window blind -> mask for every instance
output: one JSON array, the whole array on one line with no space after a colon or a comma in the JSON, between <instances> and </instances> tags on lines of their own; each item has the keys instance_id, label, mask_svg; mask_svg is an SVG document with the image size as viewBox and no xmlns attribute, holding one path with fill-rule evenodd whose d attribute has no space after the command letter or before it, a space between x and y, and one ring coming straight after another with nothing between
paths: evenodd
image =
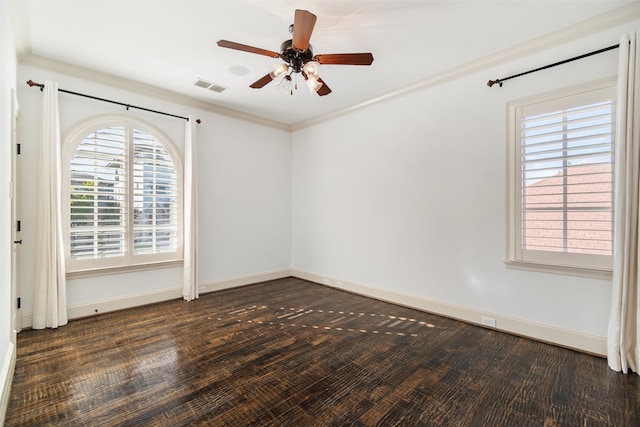
<instances>
[{"instance_id":1,"label":"window blind","mask_svg":"<svg viewBox=\"0 0 640 427\"><path fill-rule=\"evenodd\" d=\"M125 249L126 215L126 206L125 193L127 184L126 175L126 139L124 127L110 127L88 134L79 145L70 163L70 255L72 259L80 259L123 256Z\"/></svg>"},{"instance_id":2,"label":"window blind","mask_svg":"<svg viewBox=\"0 0 640 427\"><path fill-rule=\"evenodd\" d=\"M178 223L178 178L170 155L166 148L151 135L134 128L133 135L133 207L134 211L133 230L134 235L133 244L133 254L140 254L177 251L178 246L178 237L177 233Z\"/></svg>"},{"instance_id":3,"label":"window blind","mask_svg":"<svg viewBox=\"0 0 640 427\"><path fill-rule=\"evenodd\" d=\"M542 114L523 114L522 120L521 151L521 240L523 249L586 254L612 255L613 183L613 152L614 110L613 101L608 100L573 107Z\"/></svg>"}]
</instances>

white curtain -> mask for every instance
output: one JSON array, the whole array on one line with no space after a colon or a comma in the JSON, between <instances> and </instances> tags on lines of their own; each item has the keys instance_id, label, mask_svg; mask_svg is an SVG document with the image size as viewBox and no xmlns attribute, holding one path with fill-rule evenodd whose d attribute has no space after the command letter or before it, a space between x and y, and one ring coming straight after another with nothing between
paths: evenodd
<instances>
[{"instance_id":1,"label":"white curtain","mask_svg":"<svg viewBox=\"0 0 640 427\"><path fill-rule=\"evenodd\" d=\"M65 266L61 217L61 142L58 103L58 84L47 80L44 84L42 135L36 196L38 201L37 213L36 258L35 297L34 295L33 329L56 328L67 323Z\"/></svg>"},{"instance_id":2,"label":"white curtain","mask_svg":"<svg viewBox=\"0 0 640 427\"><path fill-rule=\"evenodd\" d=\"M611 312L607 337L608 363L611 369L626 373L631 370L639 374L640 366L640 327L639 256L640 230L639 216L640 186L640 92L639 33L633 32L623 36L620 42L616 122L615 218L614 243L614 262Z\"/></svg>"},{"instance_id":3,"label":"white curtain","mask_svg":"<svg viewBox=\"0 0 640 427\"><path fill-rule=\"evenodd\" d=\"M198 298L198 276L197 272L198 264L198 253L197 230L198 226L197 205L197 162L196 139L196 124L194 118L190 116L185 126L184 199L184 263L183 296L185 300L190 301Z\"/></svg>"}]
</instances>

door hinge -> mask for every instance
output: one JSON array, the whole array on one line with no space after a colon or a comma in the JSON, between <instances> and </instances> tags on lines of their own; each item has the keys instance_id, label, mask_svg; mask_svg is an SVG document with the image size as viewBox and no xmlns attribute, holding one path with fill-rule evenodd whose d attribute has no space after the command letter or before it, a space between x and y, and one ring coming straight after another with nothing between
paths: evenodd
<instances>
[{"instance_id":1,"label":"door hinge","mask_svg":"<svg viewBox=\"0 0 640 427\"><path fill-rule=\"evenodd\" d=\"M21 299L19 296L17 299L17 308L20 309L21 307Z\"/></svg>"},{"instance_id":2,"label":"door hinge","mask_svg":"<svg viewBox=\"0 0 640 427\"><path fill-rule=\"evenodd\" d=\"M21 221L19 220L17 220L16 227L16 231L19 232L21 231Z\"/></svg>"},{"instance_id":3,"label":"door hinge","mask_svg":"<svg viewBox=\"0 0 640 427\"><path fill-rule=\"evenodd\" d=\"M17 154L20 155L21 153L21 145L19 142L17 145Z\"/></svg>"}]
</instances>

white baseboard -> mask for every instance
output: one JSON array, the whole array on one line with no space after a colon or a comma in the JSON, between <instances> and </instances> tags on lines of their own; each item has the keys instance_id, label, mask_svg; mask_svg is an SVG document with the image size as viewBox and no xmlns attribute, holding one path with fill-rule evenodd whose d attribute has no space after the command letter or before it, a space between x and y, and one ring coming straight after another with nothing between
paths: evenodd
<instances>
[{"instance_id":1,"label":"white baseboard","mask_svg":"<svg viewBox=\"0 0 640 427\"><path fill-rule=\"evenodd\" d=\"M600 356L606 356L606 338L569 330L480 310L473 308L401 293L371 286L352 282L315 273L292 269L290 275L324 285L341 288L346 291L421 310L428 312L487 327L481 323L481 316L489 317L496 320L497 325L494 329L573 349Z\"/></svg>"},{"instance_id":2,"label":"white baseboard","mask_svg":"<svg viewBox=\"0 0 640 427\"><path fill-rule=\"evenodd\" d=\"M180 298L182 297L182 288L172 288L153 292L131 295L107 300L103 300L71 306L67 307L67 315L70 320L113 311ZM205 288L200 293L210 292L230 288L271 280L287 277L291 276L291 271L288 269L269 272L267 272L233 278L220 281L199 284L199 288ZM27 328L32 327L32 313L22 313L22 324L23 328Z\"/></svg>"},{"instance_id":3,"label":"white baseboard","mask_svg":"<svg viewBox=\"0 0 640 427\"><path fill-rule=\"evenodd\" d=\"M70 306L67 309L67 316L69 320L76 319L93 315L149 304L155 303L182 297L182 288L168 289L126 296L112 299L95 301L87 303ZM22 324L23 328L28 328L33 326L33 312L29 313L23 313L22 318Z\"/></svg>"},{"instance_id":4,"label":"white baseboard","mask_svg":"<svg viewBox=\"0 0 640 427\"><path fill-rule=\"evenodd\" d=\"M199 286L202 290L198 293L205 293L247 285L272 280L284 278L291 276L291 270L288 269L261 273L237 277L220 281L205 283L200 283Z\"/></svg>"},{"instance_id":5,"label":"white baseboard","mask_svg":"<svg viewBox=\"0 0 640 427\"><path fill-rule=\"evenodd\" d=\"M9 346L2 362L0 374L0 426L4 425L9 399L16 359L16 349L14 343L10 341Z\"/></svg>"}]
</instances>

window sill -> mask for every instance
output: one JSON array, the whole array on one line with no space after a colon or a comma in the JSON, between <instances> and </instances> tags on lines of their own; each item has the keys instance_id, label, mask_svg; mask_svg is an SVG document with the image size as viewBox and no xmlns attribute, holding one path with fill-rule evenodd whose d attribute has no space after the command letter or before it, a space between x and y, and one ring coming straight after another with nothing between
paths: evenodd
<instances>
[{"instance_id":1,"label":"window sill","mask_svg":"<svg viewBox=\"0 0 640 427\"><path fill-rule=\"evenodd\" d=\"M563 266L555 265L539 264L535 263L509 260L504 261L507 268L539 272L583 277L606 280L612 280L613 271L609 270L605 270Z\"/></svg>"},{"instance_id":2,"label":"window sill","mask_svg":"<svg viewBox=\"0 0 640 427\"><path fill-rule=\"evenodd\" d=\"M66 280L102 276L107 275L129 273L133 272L153 270L165 268L183 267L183 260L177 260L173 261L166 261L160 262L126 266L95 269L66 272Z\"/></svg>"}]
</instances>

